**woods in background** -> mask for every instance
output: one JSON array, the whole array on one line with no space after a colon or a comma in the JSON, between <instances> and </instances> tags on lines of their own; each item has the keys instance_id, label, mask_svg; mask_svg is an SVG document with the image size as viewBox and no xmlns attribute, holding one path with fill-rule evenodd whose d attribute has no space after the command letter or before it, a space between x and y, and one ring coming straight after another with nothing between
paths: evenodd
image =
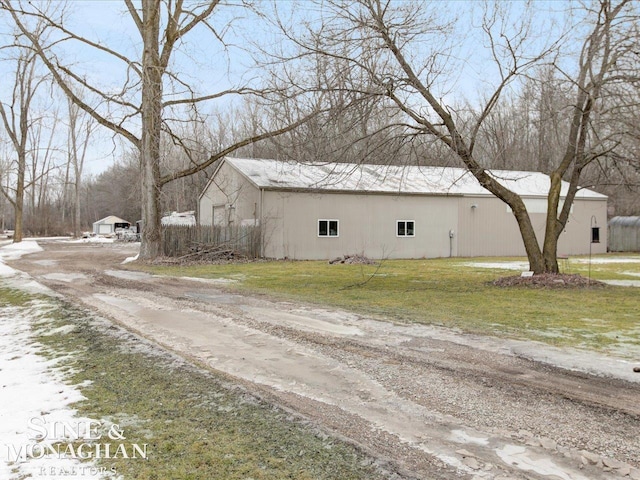
<instances>
[{"instance_id":1,"label":"woods in background","mask_svg":"<svg viewBox=\"0 0 640 480\"><path fill-rule=\"evenodd\" d=\"M378 0L306 2L297 9L258 3L232 7L214 2L123 1L122 15L131 25L132 46L111 38L90 38L73 23L73 4L1 0L5 30L2 63L12 86L1 91L0 212L5 228L23 229L26 234L78 234L99 218L114 213L132 222L143 218L150 231L144 251L153 258L162 212L196 210L196 200L216 164L224 155L320 162L458 166L469 169L481 183L518 212L519 201L484 174L489 169L538 170L578 187L589 187L609 195L611 211L617 215L639 214L640 173L638 5L626 0L565 4L563 11L541 13L538 3L476 4L466 13L441 8L443 3L389 2ZM104 83L63 47L68 43L116 60L119 69ZM210 66L196 56L205 51L228 72L214 79L197 77L192 65ZM97 142L112 145L100 161L111 163L101 174L92 172L87 163ZM561 207L548 220L548 239L562 231L563 213ZM462 46L467 37L476 39L472 49ZM523 234L526 238L526 212L522 212Z\"/></svg>"}]
</instances>

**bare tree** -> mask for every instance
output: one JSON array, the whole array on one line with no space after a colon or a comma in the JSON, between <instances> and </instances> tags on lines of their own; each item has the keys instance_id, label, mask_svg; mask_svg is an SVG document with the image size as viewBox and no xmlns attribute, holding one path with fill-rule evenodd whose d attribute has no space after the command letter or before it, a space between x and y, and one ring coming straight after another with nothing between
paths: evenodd
<instances>
[{"instance_id":1,"label":"bare tree","mask_svg":"<svg viewBox=\"0 0 640 480\"><path fill-rule=\"evenodd\" d=\"M9 98L5 101L0 101L0 117L5 130L10 140L15 158L14 165L12 169L15 173L15 185L10 186L10 182L0 182L0 190L12 206L14 210L14 244L23 240L25 191L28 186L26 182L28 159L36 147L33 143L32 134L40 119L34 113L32 109L37 89L47 81L46 77L38 73L36 66L37 56L33 51L20 44L21 36L15 35L15 44L7 46L3 49L9 53L7 61L14 64L13 75ZM32 37L39 38L43 32L41 23L33 30ZM31 184L33 185L38 175L32 174ZM9 171L5 171L4 175L10 175Z\"/></svg>"},{"instance_id":2,"label":"bare tree","mask_svg":"<svg viewBox=\"0 0 640 480\"><path fill-rule=\"evenodd\" d=\"M173 133L170 116L188 110L194 111L201 102L218 100L236 95L266 96L267 90L242 86L200 94L170 66L177 49L187 41L188 34L195 30L208 31L210 41L224 41L222 33L213 23L214 14L225 6L218 0L187 2L183 0L142 0L137 7L132 0L123 0L127 13L134 25L140 40L140 47L136 57L127 56L106 43L80 36L65 25L66 13L42 5L9 0L1 0L2 9L8 11L21 32L28 37L41 60L49 69L58 85L75 104L88 113L100 124L128 140L139 152L141 169L143 234L140 257L149 259L161 255L160 199L162 186L170 182L197 173L221 158L248 144L282 134L304 123L306 118L298 119L286 125L270 125L255 135L238 140L233 144L212 152L205 160L178 171L161 172L161 137L163 133L181 141ZM74 42L111 57L122 65L124 84L120 92L113 93L90 82L47 48L40 39L31 34L27 23L32 17L41 20L60 34L57 47L66 42ZM82 91L93 96L95 100L83 100L75 91ZM123 112L117 119L113 112Z\"/></svg>"},{"instance_id":3,"label":"bare tree","mask_svg":"<svg viewBox=\"0 0 640 480\"><path fill-rule=\"evenodd\" d=\"M340 62L348 61L350 68L369 80L366 89L360 84L349 87L365 95L381 96L390 100L394 108L402 112L406 127L404 135L432 138L441 145L489 191L511 207L520 230L531 268L535 273L558 272L557 241L566 223L585 167L615 147L615 139L605 143L594 129L594 119L608 84L636 80L629 71L622 71L637 44L637 7L628 0L599 0L587 14L581 30L586 33L576 72L566 76L573 82L574 100L563 157L549 171L550 180L545 239L539 242L522 198L507 187L487 169L489 164L477 148L485 129L508 89L520 76L557 52L561 39L540 48L542 40L533 38L528 16L519 11L519 20L514 23L503 10L510 4L499 3L485 11L481 24L488 52L497 75L497 81L478 108L456 107L452 78L456 74L451 63L455 57L451 44L455 41L455 20L443 21L441 4L428 6L421 2L382 0L327 0L321 3L322 22L312 23L306 34L295 37L305 55L321 56ZM561 182L565 178L570 182L564 205L560 208ZM556 68L566 63L558 62Z\"/></svg>"},{"instance_id":4,"label":"bare tree","mask_svg":"<svg viewBox=\"0 0 640 480\"><path fill-rule=\"evenodd\" d=\"M74 103L68 98L68 161L67 168L73 168L73 232L75 237L79 237L81 228L81 187L84 164L91 137L97 127L98 124L94 121Z\"/></svg>"}]
</instances>

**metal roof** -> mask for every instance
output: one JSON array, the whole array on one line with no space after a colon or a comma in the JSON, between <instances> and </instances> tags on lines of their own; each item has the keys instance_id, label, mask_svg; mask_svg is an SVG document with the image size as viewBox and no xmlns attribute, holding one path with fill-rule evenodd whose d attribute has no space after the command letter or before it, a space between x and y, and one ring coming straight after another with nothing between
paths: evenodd
<instances>
[{"instance_id":1,"label":"metal roof","mask_svg":"<svg viewBox=\"0 0 640 480\"><path fill-rule=\"evenodd\" d=\"M244 159L226 157L225 161L259 188L274 190L304 190L364 193L383 193L475 196L493 195L482 186L472 174L465 169L448 167L397 166L362 164L338 164L334 163L314 164L263 159ZM546 197L549 189L550 181L548 175L536 172L492 170L487 172L518 195L526 197ZM606 196L588 189L582 189L577 192L576 198L606 199ZM563 197L568 189L568 182L563 182L561 194Z\"/></svg>"},{"instance_id":2,"label":"metal roof","mask_svg":"<svg viewBox=\"0 0 640 480\"><path fill-rule=\"evenodd\" d=\"M94 224L92 225L101 224L106 224L125 223L129 223L130 225L130 222L116 216L111 215L92 223Z\"/></svg>"},{"instance_id":3,"label":"metal roof","mask_svg":"<svg viewBox=\"0 0 640 480\"><path fill-rule=\"evenodd\" d=\"M609 220L609 226L635 227L640 228L640 216L615 216Z\"/></svg>"}]
</instances>

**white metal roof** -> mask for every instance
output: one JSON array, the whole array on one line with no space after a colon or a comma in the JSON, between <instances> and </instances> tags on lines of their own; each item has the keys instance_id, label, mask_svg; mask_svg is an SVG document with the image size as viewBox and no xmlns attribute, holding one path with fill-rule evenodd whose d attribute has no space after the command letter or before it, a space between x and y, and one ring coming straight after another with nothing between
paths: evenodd
<instances>
[{"instance_id":1,"label":"white metal roof","mask_svg":"<svg viewBox=\"0 0 640 480\"><path fill-rule=\"evenodd\" d=\"M106 224L125 223L131 223L127 221L116 216L110 215L93 223L94 225L99 224Z\"/></svg>"},{"instance_id":2,"label":"white metal roof","mask_svg":"<svg viewBox=\"0 0 640 480\"><path fill-rule=\"evenodd\" d=\"M228 157L224 160L259 188L269 189L342 191L368 193L388 193L450 195L492 195L489 191L482 187L472 174L465 169L449 167L394 166L363 164L309 164L261 159L244 159ZM494 170L489 173L506 187L524 197L546 197L549 189L550 180L548 175L536 172ZM605 199L608 197L591 190L583 189L578 191L577 198ZM563 182L561 195L565 194L568 188L568 182Z\"/></svg>"}]
</instances>

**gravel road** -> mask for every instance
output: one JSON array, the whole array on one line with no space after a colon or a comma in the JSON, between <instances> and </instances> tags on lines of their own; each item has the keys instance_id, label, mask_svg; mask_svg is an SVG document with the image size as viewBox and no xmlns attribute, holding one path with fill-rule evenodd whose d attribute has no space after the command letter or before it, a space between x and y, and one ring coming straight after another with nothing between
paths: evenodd
<instances>
[{"instance_id":1,"label":"gravel road","mask_svg":"<svg viewBox=\"0 0 640 480\"><path fill-rule=\"evenodd\" d=\"M640 374L634 374L630 363L585 352L555 349L540 344L467 335L435 327L396 324L365 318L347 312L273 300L263 296L237 295L220 283L156 276L122 269L121 262L135 253L135 245L76 243L53 241L40 244L45 249L10 263L74 302L81 304L200 365L225 374L262 397L306 417L330 433L359 445L387 470L392 478L441 479L640 479Z\"/></svg>"}]
</instances>

